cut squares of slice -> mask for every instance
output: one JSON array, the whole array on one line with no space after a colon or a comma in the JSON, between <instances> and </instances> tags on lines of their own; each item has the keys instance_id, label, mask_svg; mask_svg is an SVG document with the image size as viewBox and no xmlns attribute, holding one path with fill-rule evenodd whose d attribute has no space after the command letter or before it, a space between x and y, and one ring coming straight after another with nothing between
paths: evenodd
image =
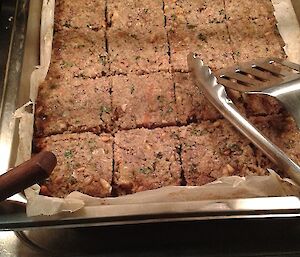
<instances>
[{"instance_id":1,"label":"cut squares of slice","mask_svg":"<svg viewBox=\"0 0 300 257\"><path fill-rule=\"evenodd\" d=\"M55 12L55 31L72 28L79 29L84 29L97 31L105 29L106 25L105 18L105 11L106 5L105 7L106 1L104 0L87 0L83 1L65 0L56 1Z\"/></svg>"},{"instance_id":2,"label":"cut squares of slice","mask_svg":"<svg viewBox=\"0 0 300 257\"><path fill-rule=\"evenodd\" d=\"M126 74L132 72L139 74L150 73L160 71L169 71L169 62L167 36L164 26L164 16L162 6L162 1L158 0L136 1L129 1L108 1L108 11L109 27L107 32L108 42L108 50L110 57L110 69L112 74Z\"/></svg>"},{"instance_id":3,"label":"cut squares of slice","mask_svg":"<svg viewBox=\"0 0 300 257\"><path fill-rule=\"evenodd\" d=\"M300 132L295 122L292 117L283 115L271 115L267 116L263 116L251 117L250 119L256 127L266 135L268 139L276 145L291 158L297 163L300 164L300 143L299 145L300 137ZM273 164L261 153L260 155L260 162L265 163L266 168L275 168L277 167Z\"/></svg>"},{"instance_id":4,"label":"cut squares of slice","mask_svg":"<svg viewBox=\"0 0 300 257\"><path fill-rule=\"evenodd\" d=\"M182 143L182 151L181 155L182 161L182 166L184 171L184 175L187 185L202 185L213 181L221 177L235 175L241 176L250 175L265 175L267 171L256 165L256 158L248 140L241 135L225 120L219 120L213 123L209 122L203 122L199 124L187 126L181 129L180 139Z\"/></svg>"},{"instance_id":5,"label":"cut squares of slice","mask_svg":"<svg viewBox=\"0 0 300 257\"><path fill-rule=\"evenodd\" d=\"M168 33L170 46L171 64L172 68L176 71L186 71L188 70L186 58L189 52L194 52L198 54L205 64L209 66L214 70L220 69L234 64L233 54L231 49L229 36L225 22L225 17L224 4L222 0L206 1L205 0L199 1L177 1L167 0L165 3L165 9L167 29Z\"/></svg>"},{"instance_id":6,"label":"cut squares of slice","mask_svg":"<svg viewBox=\"0 0 300 257\"><path fill-rule=\"evenodd\" d=\"M35 120L36 136L47 136L52 134L91 131L98 133L102 131L110 131L112 123L111 116L112 112L110 94L110 86L108 78L86 79L73 78L68 80L59 79L48 77L46 81L40 86L39 94L37 100L35 115Z\"/></svg>"},{"instance_id":7,"label":"cut squares of slice","mask_svg":"<svg viewBox=\"0 0 300 257\"><path fill-rule=\"evenodd\" d=\"M149 190L171 185L181 185L181 169L178 151L180 147L175 128L158 128L153 130L144 129L140 129L125 131L119 131L115 136L115 165L114 182L118 195L129 193L133 193L141 191Z\"/></svg>"},{"instance_id":8,"label":"cut squares of slice","mask_svg":"<svg viewBox=\"0 0 300 257\"><path fill-rule=\"evenodd\" d=\"M229 31L231 39L234 56L236 60L240 63L250 61L261 58L275 57L280 58L284 58L285 56L283 49L284 44L282 39L277 30L276 24L272 22L268 23L268 20L263 19L251 20L243 19L238 21L232 20L227 21Z\"/></svg>"},{"instance_id":9,"label":"cut squares of slice","mask_svg":"<svg viewBox=\"0 0 300 257\"><path fill-rule=\"evenodd\" d=\"M117 128L128 129L139 127L145 127L150 128L171 125L176 125L176 109L173 82L170 73L160 72L156 73L143 75L138 75L130 74L127 76L120 75L112 77L112 103L114 115L114 120Z\"/></svg>"},{"instance_id":10,"label":"cut squares of slice","mask_svg":"<svg viewBox=\"0 0 300 257\"><path fill-rule=\"evenodd\" d=\"M248 19L253 20L262 18L265 19L270 19L274 20L274 8L271 0L257 0L249 1L229 0L225 0L225 7L227 18L227 19L231 20Z\"/></svg>"},{"instance_id":11,"label":"cut squares of slice","mask_svg":"<svg viewBox=\"0 0 300 257\"><path fill-rule=\"evenodd\" d=\"M215 107L212 106L210 102L206 99L205 95L201 92L199 88L197 88L189 73L180 73L176 72L174 75L175 87L176 103L178 116L177 121L178 119L179 124L187 124L191 122L198 122L204 120L215 120L221 118L222 116Z\"/></svg>"},{"instance_id":12,"label":"cut squares of slice","mask_svg":"<svg viewBox=\"0 0 300 257\"><path fill-rule=\"evenodd\" d=\"M112 138L110 135L104 134L100 136L90 133L84 133L80 134L72 134L56 135L35 140L35 145L38 150L44 150L51 151L57 156L57 165L48 179L42 183L41 189L41 193L49 196L64 197L74 191L79 191L86 194L97 197L105 197L111 195L112 167Z\"/></svg>"},{"instance_id":13,"label":"cut squares of slice","mask_svg":"<svg viewBox=\"0 0 300 257\"><path fill-rule=\"evenodd\" d=\"M54 36L50 69L49 73L61 78L70 77L92 78L99 77L106 75L108 71L108 59L105 47L105 38L103 30L98 32L92 31L70 29L57 32Z\"/></svg>"}]
</instances>

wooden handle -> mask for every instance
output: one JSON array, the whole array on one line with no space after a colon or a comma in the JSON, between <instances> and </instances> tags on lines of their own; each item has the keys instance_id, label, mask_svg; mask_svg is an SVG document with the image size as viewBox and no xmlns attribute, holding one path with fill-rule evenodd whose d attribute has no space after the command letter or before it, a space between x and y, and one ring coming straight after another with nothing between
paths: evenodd
<instances>
[{"instance_id":1,"label":"wooden handle","mask_svg":"<svg viewBox=\"0 0 300 257\"><path fill-rule=\"evenodd\" d=\"M8 171L0 176L0 201L4 200L9 197L29 187L34 184L39 182L45 179L49 176L56 165L57 161L55 155L50 152L44 151L39 153L24 163Z\"/></svg>"}]
</instances>

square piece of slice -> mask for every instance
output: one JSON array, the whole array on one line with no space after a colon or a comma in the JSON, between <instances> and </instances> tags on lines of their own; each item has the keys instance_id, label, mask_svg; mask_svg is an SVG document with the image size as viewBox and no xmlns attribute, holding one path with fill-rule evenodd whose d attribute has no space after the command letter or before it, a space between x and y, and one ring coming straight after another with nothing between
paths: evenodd
<instances>
[{"instance_id":1,"label":"square piece of slice","mask_svg":"<svg viewBox=\"0 0 300 257\"><path fill-rule=\"evenodd\" d=\"M36 136L41 137L47 136L51 134L81 132L90 131L98 133L105 131L110 131L112 124L110 90L109 78L84 79L78 78L65 79L67 80L53 78L49 76L44 83L40 85L36 106L35 119Z\"/></svg>"},{"instance_id":2,"label":"square piece of slice","mask_svg":"<svg viewBox=\"0 0 300 257\"><path fill-rule=\"evenodd\" d=\"M189 73L180 73L176 72L172 75L174 76L175 86L176 103L178 116L178 122L181 124L187 124L191 122L198 122L204 120L216 120L223 117L218 110L207 100L205 96L195 84L192 78Z\"/></svg>"},{"instance_id":3,"label":"square piece of slice","mask_svg":"<svg viewBox=\"0 0 300 257\"><path fill-rule=\"evenodd\" d=\"M41 185L41 193L49 196L64 197L74 191L79 191L86 194L97 197L105 197L111 195L112 167L112 138L110 135L104 134L100 136L90 133L84 133L80 134L56 135L35 140L35 147L39 150L44 150L51 151L57 156L57 165L48 179Z\"/></svg>"},{"instance_id":4,"label":"square piece of slice","mask_svg":"<svg viewBox=\"0 0 300 257\"><path fill-rule=\"evenodd\" d=\"M165 3L166 25L168 33L170 47L171 63L172 68L176 71L186 71L188 70L186 58L190 51L198 54L205 64L209 66L214 70L220 69L234 64L233 54L231 49L229 36L225 22L226 15L224 9L224 4L223 0L218 0L208 1L204 0L198 1L191 0L187 1L180 1L166 0Z\"/></svg>"},{"instance_id":5,"label":"square piece of slice","mask_svg":"<svg viewBox=\"0 0 300 257\"><path fill-rule=\"evenodd\" d=\"M115 136L115 156L115 165L114 182L118 195L129 193L133 193L141 191L148 190L170 185L181 185L181 169L178 151L180 146L177 136L176 128L158 128L153 130L143 129L138 129L126 131L119 131Z\"/></svg>"},{"instance_id":6,"label":"square piece of slice","mask_svg":"<svg viewBox=\"0 0 300 257\"><path fill-rule=\"evenodd\" d=\"M68 77L94 78L104 76L108 73L108 59L105 44L105 40L104 31L97 31L99 32L84 30L70 29L56 32L54 36L50 68L49 72L57 77L65 78Z\"/></svg>"},{"instance_id":7,"label":"square piece of slice","mask_svg":"<svg viewBox=\"0 0 300 257\"><path fill-rule=\"evenodd\" d=\"M293 118L289 116L281 115L270 115L268 116L263 116L251 117L250 120L257 128L265 134L268 139L276 145L292 159L297 163L300 164L300 132ZM265 165L268 168L279 169L272 163L267 158L263 153L259 153L259 161Z\"/></svg>"},{"instance_id":8,"label":"square piece of slice","mask_svg":"<svg viewBox=\"0 0 300 257\"><path fill-rule=\"evenodd\" d=\"M130 74L127 76L120 75L112 77L112 103L114 115L114 120L117 128L127 129L139 127L145 127L149 128L176 124L176 111L173 82L170 73L160 72L151 74L139 75Z\"/></svg>"},{"instance_id":9,"label":"square piece of slice","mask_svg":"<svg viewBox=\"0 0 300 257\"><path fill-rule=\"evenodd\" d=\"M112 74L127 74L131 72L142 74L169 70L169 62L167 36L164 26L163 1L158 0L134 1L136 0L122 1L120 0L116 1L108 0L108 19L109 27L107 32L108 50L110 57L110 69Z\"/></svg>"},{"instance_id":10,"label":"square piece of slice","mask_svg":"<svg viewBox=\"0 0 300 257\"><path fill-rule=\"evenodd\" d=\"M55 12L55 29L56 31L64 29L74 28L77 29L84 29L97 31L105 29L106 25L105 19L105 15L106 1L104 0L87 0L83 1L65 0L56 1Z\"/></svg>"},{"instance_id":11,"label":"square piece of slice","mask_svg":"<svg viewBox=\"0 0 300 257\"><path fill-rule=\"evenodd\" d=\"M265 175L267 171L256 165L256 158L248 140L241 135L225 120L219 120L213 123L209 122L203 122L199 124L187 126L181 129L180 139L182 144L182 151L181 156L185 179L188 185L194 186L195 185L199 186L213 181L221 177L235 175L243 176L248 175Z\"/></svg>"},{"instance_id":12,"label":"square piece of slice","mask_svg":"<svg viewBox=\"0 0 300 257\"><path fill-rule=\"evenodd\" d=\"M266 19L274 19L274 8L271 0L255 0L249 1L229 0L225 0L225 10L228 20L232 19L237 20L247 18L253 20L261 18Z\"/></svg>"}]
</instances>

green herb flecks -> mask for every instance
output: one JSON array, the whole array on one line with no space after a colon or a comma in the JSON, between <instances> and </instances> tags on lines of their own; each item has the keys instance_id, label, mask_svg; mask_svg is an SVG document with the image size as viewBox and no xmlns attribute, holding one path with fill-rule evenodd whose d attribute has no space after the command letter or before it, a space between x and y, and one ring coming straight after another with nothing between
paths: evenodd
<instances>
[{"instance_id":1,"label":"green herb flecks","mask_svg":"<svg viewBox=\"0 0 300 257\"><path fill-rule=\"evenodd\" d=\"M165 97L160 95L159 94L156 98L159 103L163 103L165 101Z\"/></svg>"},{"instance_id":2,"label":"green herb flecks","mask_svg":"<svg viewBox=\"0 0 300 257\"><path fill-rule=\"evenodd\" d=\"M168 114L169 114L173 112L173 108L171 107L169 107L166 112Z\"/></svg>"},{"instance_id":3,"label":"green herb flecks","mask_svg":"<svg viewBox=\"0 0 300 257\"><path fill-rule=\"evenodd\" d=\"M207 43L207 36L201 33L200 32L197 36L198 39Z\"/></svg>"},{"instance_id":4,"label":"green herb flecks","mask_svg":"<svg viewBox=\"0 0 300 257\"><path fill-rule=\"evenodd\" d=\"M50 83L52 84L49 84L49 89L55 89L59 87L59 85L54 83Z\"/></svg>"},{"instance_id":5,"label":"green herb flecks","mask_svg":"<svg viewBox=\"0 0 300 257\"><path fill-rule=\"evenodd\" d=\"M73 157L73 153L72 150L67 150L64 152L64 156L69 159Z\"/></svg>"},{"instance_id":6,"label":"green herb flecks","mask_svg":"<svg viewBox=\"0 0 300 257\"><path fill-rule=\"evenodd\" d=\"M188 29L193 29L197 27L197 25L192 24L188 24L186 25Z\"/></svg>"},{"instance_id":7,"label":"green herb flecks","mask_svg":"<svg viewBox=\"0 0 300 257\"><path fill-rule=\"evenodd\" d=\"M132 95L133 94L135 90L135 86L132 84L130 88L130 94Z\"/></svg>"},{"instance_id":8,"label":"green herb flecks","mask_svg":"<svg viewBox=\"0 0 300 257\"><path fill-rule=\"evenodd\" d=\"M102 65L106 65L107 63L107 56L103 55L100 55L99 58L99 60Z\"/></svg>"},{"instance_id":9,"label":"green herb flecks","mask_svg":"<svg viewBox=\"0 0 300 257\"><path fill-rule=\"evenodd\" d=\"M227 156L232 154L237 155L241 155L243 154L243 150L241 148L238 144L229 144L224 147L220 149L220 152L225 155Z\"/></svg>"},{"instance_id":10,"label":"green herb flecks","mask_svg":"<svg viewBox=\"0 0 300 257\"><path fill-rule=\"evenodd\" d=\"M64 68L69 68L74 66L74 63L67 61L63 60L61 64L61 67Z\"/></svg>"},{"instance_id":11,"label":"green herb flecks","mask_svg":"<svg viewBox=\"0 0 300 257\"><path fill-rule=\"evenodd\" d=\"M288 149L291 149L295 147L295 141L291 139L287 140L289 141L284 142L284 147Z\"/></svg>"},{"instance_id":12,"label":"green herb flecks","mask_svg":"<svg viewBox=\"0 0 300 257\"><path fill-rule=\"evenodd\" d=\"M146 175L147 174L154 172L152 171L154 170L150 167L143 167L139 169L138 168L138 172Z\"/></svg>"},{"instance_id":13,"label":"green herb flecks","mask_svg":"<svg viewBox=\"0 0 300 257\"><path fill-rule=\"evenodd\" d=\"M102 106L100 108L100 114L103 115L101 114L105 113L109 114L111 112L111 108L110 107Z\"/></svg>"},{"instance_id":14,"label":"green herb flecks","mask_svg":"<svg viewBox=\"0 0 300 257\"><path fill-rule=\"evenodd\" d=\"M234 54L235 56L240 57L240 52L239 51L235 51Z\"/></svg>"},{"instance_id":15,"label":"green herb flecks","mask_svg":"<svg viewBox=\"0 0 300 257\"><path fill-rule=\"evenodd\" d=\"M84 48L86 46L84 44L81 44L77 45L77 48Z\"/></svg>"},{"instance_id":16,"label":"green herb flecks","mask_svg":"<svg viewBox=\"0 0 300 257\"><path fill-rule=\"evenodd\" d=\"M219 15L225 15L225 11L226 10L223 9L219 10Z\"/></svg>"},{"instance_id":17,"label":"green herb flecks","mask_svg":"<svg viewBox=\"0 0 300 257\"><path fill-rule=\"evenodd\" d=\"M63 25L63 27L70 28L71 26L70 21L66 21Z\"/></svg>"},{"instance_id":18,"label":"green herb flecks","mask_svg":"<svg viewBox=\"0 0 300 257\"><path fill-rule=\"evenodd\" d=\"M133 34L129 34L129 36L136 40L138 40L138 36L137 35L132 33Z\"/></svg>"},{"instance_id":19,"label":"green herb flecks","mask_svg":"<svg viewBox=\"0 0 300 257\"><path fill-rule=\"evenodd\" d=\"M193 163L192 163L189 168L190 172L195 173L196 173L198 169L197 170L197 165Z\"/></svg>"},{"instance_id":20,"label":"green herb flecks","mask_svg":"<svg viewBox=\"0 0 300 257\"><path fill-rule=\"evenodd\" d=\"M161 159L162 159L163 155L161 152L157 152L159 153L156 153L156 158Z\"/></svg>"},{"instance_id":21,"label":"green herb flecks","mask_svg":"<svg viewBox=\"0 0 300 257\"><path fill-rule=\"evenodd\" d=\"M200 136L204 135L208 133L208 130L204 129L202 130L194 128L191 130L191 134L196 136Z\"/></svg>"}]
</instances>

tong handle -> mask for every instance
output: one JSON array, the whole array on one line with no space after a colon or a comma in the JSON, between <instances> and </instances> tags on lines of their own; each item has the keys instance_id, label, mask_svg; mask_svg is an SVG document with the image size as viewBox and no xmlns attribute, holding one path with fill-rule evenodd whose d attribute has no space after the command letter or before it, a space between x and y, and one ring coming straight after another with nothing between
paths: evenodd
<instances>
[{"instance_id":1,"label":"tong handle","mask_svg":"<svg viewBox=\"0 0 300 257\"><path fill-rule=\"evenodd\" d=\"M36 183L41 181L45 179L49 176L56 165L57 161L55 156L52 152L44 151L35 155L31 159L12 169L0 176L0 202L11 196L31 186Z\"/></svg>"}]
</instances>

